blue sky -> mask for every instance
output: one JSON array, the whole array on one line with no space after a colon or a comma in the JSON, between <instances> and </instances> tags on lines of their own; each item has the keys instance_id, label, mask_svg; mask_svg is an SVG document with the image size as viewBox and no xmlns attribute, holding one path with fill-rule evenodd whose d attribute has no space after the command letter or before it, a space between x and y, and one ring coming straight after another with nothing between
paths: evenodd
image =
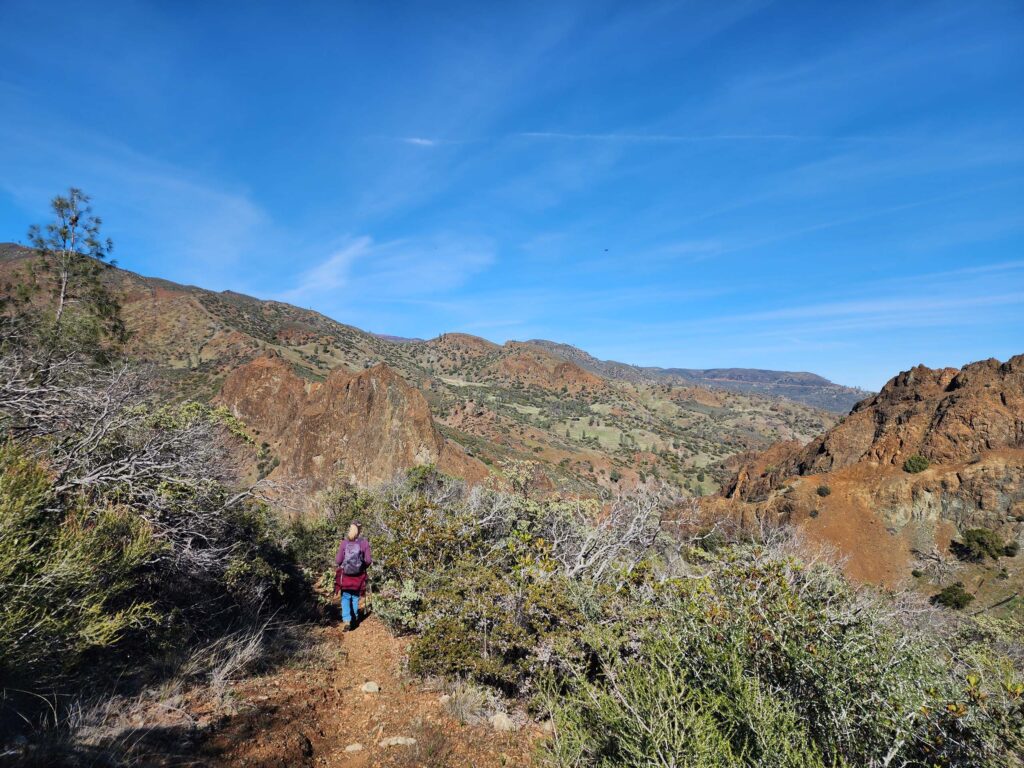
<instances>
[{"instance_id":1,"label":"blue sky","mask_svg":"<svg viewBox=\"0 0 1024 768\"><path fill-rule=\"evenodd\" d=\"M642 364L691 367L742 366L815 371L843 383L873 388L913 364L948 365L1024 352L1024 6L1020 2L680 3L525 2L521 3L261 2L70 3L3 0L0 20L0 240L23 240L27 225L44 218L49 197L73 184L91 193L123 267L173 280L290 301L368 330L421 338L458 330L500 341L541 337L572 343L602 357Z\"/></svg>"}]
</instances>

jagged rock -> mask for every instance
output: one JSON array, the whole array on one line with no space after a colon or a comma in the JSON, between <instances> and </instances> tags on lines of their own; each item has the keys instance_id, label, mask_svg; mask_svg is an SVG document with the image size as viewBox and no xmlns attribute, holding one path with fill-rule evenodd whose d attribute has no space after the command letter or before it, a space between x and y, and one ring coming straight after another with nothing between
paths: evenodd
<instances>
[{"instance_id":1,"label":"jagged rock","mask_svg":"<svg viewBox=\"0 0 1024 768\"><path fill-rule=\"evenodd\" d=\"M379 746L383 748L388 748L394 746L411 746L417 743L415 738L402 736L396 736L383 739L379 742Z\"/></svg>"},{"instance_id":2,"label":"jagged rock","mask_svg":"<svg viewBox=\"0 0 1024 768\"><path fill-rule=\"evenodd\" d=\"M1024 354L1003 363L990 359L955 369L934 370L919 366L896 376L875 396L860 402L846 419L805 446L795 442L778 443L762 453L738 458L733 479L723 487L723 498L706 500L709 513L733 515L752 527L768 521L795 523L845 556L847 572L857 580L910 587L912 569L941 556L952 557L951 542L969 528L993 529L1005 541L1024 542L1024 527L1017 511L1024 505ZM929 459L930 467L916 474L904 471L905 460L917 454ZM999 580L985 581L993 599L1000 599ZM1008 558L1006 567L1014 571L1022 565Z\"/></svg>"},{"instance_id":3,"label":"jagged rock","mask_svg":"<svg viewBox=\"0 0 1024 768\"><path fill-rule=\"evenodd\" d=\"M384 363L354 374L337 368L321 383L302 380L281 357L266 355L236 369L225 380L218 400L268 441L280 463L274 475L305 482L311 489L319 489L335 481L340 474L355 484L366 485L383 482L416 465L435 464L443 471L473 480L487 476L484 465L444 439L435 426L425 397Z\"/></svg>"},{"instance_id":4,"label":"jagged rock","mask_svg":"<svg viewBox=\"0 0 1024 768\"><path fill-rule=\"evenodd\" d=\"M516 724L507 714L498 712L489 718L489 722L494 730L505 732L516 730L517 726Z\"/></svg>"},{"instance_id":5,"label":"jagged rock","mask_svg":"<svg viewBox=\"0 0 1024 768\"><path fill-rule=\"evenodd\" d=\"M369 681L364 683L361 687L362 692L369 694L376 694L380 692L380 688L379 684L373 681Z\"/></svg>"},{"instance_id":6,"label":"jagged rock","mask_svg":"<svg viewBox=\"0 0 1024 768\"><path fill-rule=\"evenodd\" d=\"M1004 363L992 359L966 365L960 370L949 368L934 370L921 365L892 378L877 395L859 403L843 421L804 447L795 442L779 443L763 453L740 460L734 479L722 489L726 496L756 501L782 485L788 477L826 473L861 463L901 467L907 458L919 453L935 464L967 463L992 450L1024 448L1024 355L1019 355Z\"/></svg>"}]
</instances>

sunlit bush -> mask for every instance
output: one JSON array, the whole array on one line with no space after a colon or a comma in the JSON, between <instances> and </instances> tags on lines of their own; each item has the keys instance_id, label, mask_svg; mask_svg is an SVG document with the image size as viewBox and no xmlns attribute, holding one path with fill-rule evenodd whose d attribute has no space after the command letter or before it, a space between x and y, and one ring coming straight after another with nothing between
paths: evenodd
<instances>
[{"instance_id":1,"label":"sunlit bush","mask_svg":"<svg viewBox=\"0 0 1024 768\"><path fill-rule=\"evenodd\" d=\"M0 666L0 677L27 685L51 683L76 666L85 654L114 645L128 629L151 625L155 617L151 604L134 598L141 567L155 556L159 548L147 526L128 510L114 506L61 508L52 494L51 483L42 467L9 444L0 446Z\"/></svg>"}]
</instances>

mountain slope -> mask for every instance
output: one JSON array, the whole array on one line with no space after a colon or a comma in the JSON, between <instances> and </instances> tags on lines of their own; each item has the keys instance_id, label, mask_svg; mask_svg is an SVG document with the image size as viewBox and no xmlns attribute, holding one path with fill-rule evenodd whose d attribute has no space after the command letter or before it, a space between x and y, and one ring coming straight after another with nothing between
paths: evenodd
<instances>
[{"instance_id":1,"label":"mountain slope","mask_svg":"<svg viewBox=\"0 0 1024 768\"><path fill-rule=\"evenodd\" d=\"M963 545L967 531L985 529L1010 547L1024 545L1024 354L1005 362L986 360L955 369L935 370L920 366L893 377L877 395L860 403L846 419L808 444L780 443L763 453L736 459L736 473L723 489L722 508L750 519L767 516L801 525L814 536L837 547L849 560L850 573L862 579L895 585L916 585L931 593L954 577L962 579L983 603L1017 602L1024 587L1024 557L964 557Z\"/></svg>"},{"instance_id":2,"label":"mountain slope","mask_svg":"<svg viewBox=\"0 0 1024 768\"><path fill-rule=\"evenodd\" d=\"M752 393L785 398L808 405L838 413L847 413L854 404L872 394L863 390L836 384L813 373L736 368L714 369L690 369L635 366L615 361L600 360L582 350L567 344L535 339L528 342L604 377L635 383L647 383L671 381L742 393Z\"/></svg>"},{"instance_id":3,"label":"mountain slope","mask_svg":"<svg viewBox=\"0 0 1024 768\"><path fill-rule=\"evenodd\" d=\"M436 464L442 471L478 482L486 477L486 467L443 438L435 426L424 397L383 363L353 374L337 368L322 382L304 382L281 357L266 355L236 369L227 376L218 399L257 434L279 462L275 475L314 490L324 489L339 478L364 485L386 482L400 472L418 464Z\"/></svg>"},{"instance_id":4,"label":"mountain slope","mask_svg":"<svg viewBox=\"0 0 1024 768\"><path fill-rule=\"evenodd\" d=\"M383 363L424 399L438 433L457 453L461 450L495 470L509 460L532 460L541 465L550 483L565 490L590 493L664 480L699 494L713 493L725 476L720 462L738 452L765 447L780 439L807 440L833 423L835 416L788 400L710 389L671 378L629 381L592 370L534 343L509 342L501 346L467 334L447 334L427 341L387 338L336 322L320 314L280 302L261 300L228 291L220 293L111 268L104 271L105 279L120 299L131 336L126 351L132 358L152 364L183 395L210 401L221 395L237 370L268 355L290 369L308 393L334 376L355 375ZM28 276L31 250L0 245L0 286L41 278ZM310 455L364 469L364 482L374 481L388 468L372 459L327 449ZM293 438L280 431L272 431L282 474L293 456L300 466L309 466ZM347 416L338 415L332 439L344 441L354 427ZM232 388L230 401L239 407L252 398ZM254 405L271 410L280 394ZM447 455L436 447L423 455ZM410 462L418 455L416 450L403 455Z\"/></svg>"}]
</instances>

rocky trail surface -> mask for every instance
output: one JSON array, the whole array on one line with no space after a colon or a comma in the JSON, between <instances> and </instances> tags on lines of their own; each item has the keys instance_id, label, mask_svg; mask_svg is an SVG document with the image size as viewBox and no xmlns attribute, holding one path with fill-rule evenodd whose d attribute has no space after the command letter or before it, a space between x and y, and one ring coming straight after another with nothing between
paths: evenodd
<instances>
[{"instance_id":1,"label":"rocky trail surface","mask_svg":"<svg viewBox=\"0 0 1024 768\"><path fill-rule=\"evenodd\" d=\"M534 725L503 732L486 723L472 726L461 723L446 708L442 691L402 672L409 641L393 637L372 615L353 632L342 632L340 626L316 629L318 663L279 670L272 675L243 680L231 687L238 714L225 719L201 748L206 760L199 764L214 766L292 767L437 766L474 766L530 766L533 744L540 732Z\"/></svg>"}]
</instances>

